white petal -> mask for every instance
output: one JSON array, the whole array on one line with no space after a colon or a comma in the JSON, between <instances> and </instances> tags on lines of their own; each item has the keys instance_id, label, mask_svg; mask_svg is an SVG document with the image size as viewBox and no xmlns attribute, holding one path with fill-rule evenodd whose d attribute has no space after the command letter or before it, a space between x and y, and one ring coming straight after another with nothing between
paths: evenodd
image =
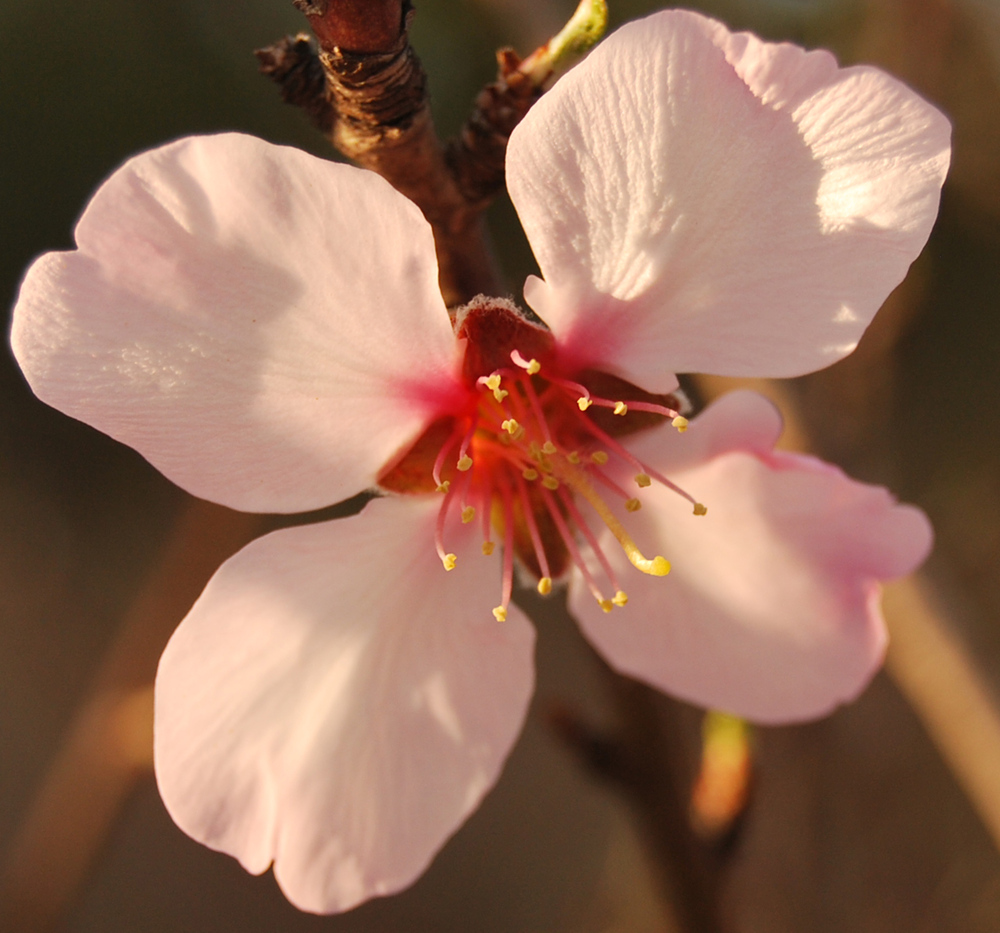
<instances>
[{"instance_id":1,"label":"white petal","mask_svg":"<svg viewBox=\"0 0 1000 933\"><path fill-rule=\"evenodd\" d=\"M379 468L426 423L456 370L456 346L438 288L432 234L417 208L376 175L239 134L185 139L129 160L98 190L76 229L78 251L43 255L27 273L14 314L12 345L31 386L44 401L136 448L170 478L195 495L249 511L296 511L327 505L370 486Z\"/></svg>"},{"instance_id":2,"label":"white petal","mask_svg":"<svg viewBox=\"0 0 1000 933\"><path fill-rule=\"evenodd\" d=\"M667 475L708 506L708 515L694 516L688 502L656 485L642 492L643 509L626 520L641 548L666 557L672 564L671 574L658 579L633 571L609 535L603 542L629 598L628 606L609 615L600 611L578 578L571 583L571 605L586 635L616 668L691 702L727 710L761 722L785 722L822 715L858 694L881 664L887 635L880 612L878 581L909 573L926 557L933 539L929 523L919 509L898 505L885 490L853 481L835 468L806 457L735 449ZM677 463L668 432L645 438L634 450L655 468ZM722 400L702 418L725 422L728 403ZM688 433L697 433L698 419Z\"/></svg>"},{"instance_id":3,"label":"white petal","mask_svg":"<svg viewBox=\"0 0 1000 933\"><path fill-rule=\"evenodd\" d=\"M889 292L900 282L930 233L949 159L950 125L941 114L896 80L871 67L838 68L830 54L765 43L748 33L731 35L721 24L694 13L667 10L626 26L607 39L533 108L511 137L507 164L508 186L545 278L526 284L525 299L547 321L578 365L602 365L649 389L659 389L671 372L706 372L733 375L792 376L820 368L849 353Z\"/></svg>"},{"instance_id":4,"label":"white petal","mask_svg":"<svg viewBox=\"0 0 1000 933\"><path fill-rule=\"evenodd\" d=\"M470 526L460 527L446 539L460 559L455 571L445 572L433 546L437 500L403 497L373 501L355 518L277 532L258 540L224 564L172 638L160 662L156 686L156 772L163 800L176 823L198 841L236 856L249 871L262 872L274 861L275 875L289 899L302 909L320 913L344 911L370 897L391 893L411 883L492 786L520 730L533 686L533 629L514 606L503 624L490 614L500 594L499 556L482 557Z\"/></svg>"}]
</instances>

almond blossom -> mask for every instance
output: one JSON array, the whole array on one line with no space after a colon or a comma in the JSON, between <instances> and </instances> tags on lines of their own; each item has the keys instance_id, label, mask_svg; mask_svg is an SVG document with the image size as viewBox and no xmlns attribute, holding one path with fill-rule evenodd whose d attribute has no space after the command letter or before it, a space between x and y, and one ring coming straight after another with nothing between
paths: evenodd
<instances>
[{"instance_id":1,"label":"almond blossom","mask_svg":"<svg viewBox=\"0 0 1000 933\"><path fill-rule=\"evenodd\" d=\"M880 664L886 642L877 582L912 571L931 547L924 514L813 459L773 451L781 420L764 398L735 392L687 422L676 372L778 377L811 372L846 356L928 239L949 157L948 121L902 84L871 67L838 68L830 54L768 43L693 13L670 10L622 28L553 87L510 138L508 187L542 272L523 288L530 315L507 299L480 297L450 316L440 296L432 232L418 210L377 176L238 134L183 139L130 160L97 191L76 228L77 251L42 255L26 274L15 311L11 344L40 399L132 446L186 491L240 510L295 513L329 505L368 489L382 490L357 516L279 531L255 541L222 566L167 645L156 680L155 769L164 804L183 831L259 873L271 866L287 897L305 911L338 912L409 885L492 786L520 730L533 687L533 628L511 599L517 571L546 594L563 579L582 631L615 668L683 698L771 724L817 716L856 696Z\"/></svg>"}]
</instances>

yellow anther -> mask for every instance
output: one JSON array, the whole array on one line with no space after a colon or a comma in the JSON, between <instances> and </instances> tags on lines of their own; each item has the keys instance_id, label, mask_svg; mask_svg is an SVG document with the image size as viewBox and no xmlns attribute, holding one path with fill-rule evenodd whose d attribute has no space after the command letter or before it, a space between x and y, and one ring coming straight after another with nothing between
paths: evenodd
<instances>
[{"instance_id":1,"label":"yellow anther","mask_svg":"<svg viewBox=\"0 0 1000 933\"><path fill-rule=\"evenodd\" d=\"M611 600L613 604L619 607L623 607L627 604L628 600L627 594L624 591L618 590L615 595Z\"/></svg>"},{"instance_id":2,"label":"yellow anther","mask_svg":"<svg viewBox=\"0 0 1000 933\"><path fill-rule=\"evenodd\" d=\"M679 433L684 433L687 429L689 425L688 419L682 416L678 415L671 422L672 426L676 428Z\"/></svg>"},{"instance_id":3,"label":"yellow anther","mask_svg":"<svg viewBox=\"0 0 1000 933\"><path fill-rule=\"evenodd\" d=\"M506 420L501 423L501 427L510 435L514 435L520 427L519 423L515 419L511 418Z\"/></svg>"},{"instance_id":4,"label":"yellow anther","mask_svg":"<svg viewBox=\"0 0 1000 933\"><path fill-rule=\"evenodd\" d=\"M538 460L541 456L541 449L536 441L529 442L528 450L529 454L532 458Z\"/></svg>"},{"instance_id":5,"label":"yellow anther","mask_svg":"<svg viewBox=\"0 0 1000 933\"><path fill-rule=\"evenodd\" d=\"M446 571L450 571L454 569L456 565L457 557L454 553L448 553L442 558L443 566Z\"/></svg>"},{"instance_id":6,"label":"yellow anther","mask_svg":"<svg viewBox=\"0 0 1000 933\"><path fill-rule=\"evenodd\" d=\"M598 599L598 603L601 609L606 613L610 613L613 608L613 602L610 600L601 598L603 599Z\"/></svg>"},{"instance_id":7,"label":"yellow anther","mask_svg":"<svg viewBox=\"0 0 1000 933\"><path fill-rule=\"evenodd\" d=\"M576 451L571 451L567 456L567 460L574 465L578 465L581 461L580 454Z\"/></svg>"},{"instance_id":8,"label":"yellow anther","mask_svg":"<svg viewBox=\"0 0 1000 933\"><path fill-rule=\"evenodd\" d=\"M554 443L550 441L546 441L542 446L541 450L544 454L551 455L555 454L558 451Z\"/></svg>"},{"instance_id":9,"label":"yellow anther","mask_svg":"<svg viewBox=\"0 0 1000 933\"><path fill-rule=\"evenodd\" d=\"M591 460L600 465L606 464L609 458L606 452L598 450L593 452L591 455Z\"/></svg>"},{"instance_id":10,"label":"yellow anther","mask_svg":"<svg viewBox=\"0 0 1000 933\"><path fill-rule=\"evenodd\" d=\"M441 484L436 487L436 491L440 493L447 493L450 487L450 480L444 480Z\"/></svg>"},{"instance_id":11,"label":"yellow anther","mask_svg":"<svg viewBox=\"0 0 1000 933\"><path fill-rule=\"evenodd\" d=\"M503 606L498 606L492 610L493 615L498 622L502 622L506 621L507 617L507 609Z\"/></svg>"},{"instance_id":12,"label":"yellow anther","mask_svg":"<svg viewBox=\"0 0 1000 933\"><path fill-rule=\"evenodd\" d=\"M640 473L635 476L635 483L642 489L651 485L651 478L646 473Z\"/></svg>"},{"instance_id":13,"label":"yellow anther","mask_svg":"<svg viewBox=\"0 0 1000 933\"><path fill-rule=\"evenodd\" d=\"M470 523L475 518L475 508L471 506L467 506L462 510L461 519L464 524Z\"/></svg>"},{"instance_id":14,"label":"yellow anther","mask_svg":"<svg viewBox=\"0 0 1000 933\"><path fill-rule=\"evenodd\" d=\"M459 460L457 464L457 469L463 472L467 471L472 467L473 463L472 458L467 455L463 455Z\"/></svg>"},{"instance_id":15,"label":"yellow anther","mask_svg":"<svg viewBox=\"0 0 1000 933\"><path fill-rule=\"evenodd\" d=\"M482 545L482 552L484 556L489 556L493 553L495 545L493 541L484 541Z\"/></svg>"},{"instance_id":16,"label":"yellow anther","mask_svg":"<svg viewBox=\"0 0 1000 933\"><path fill-rule=\"evenodd\" d=\"M641 509L641 501L637 498L630 498L624 502L626 511L633 513Z\"/></svg>"},{"instance_id":17,"label":"yellow anther","mask_svg":"<svg viewBox=\"0 0 1000 933\"><path fill-rule=\"evenodd\" d=\"M613 410L613 414L623 416L627 413L628 409L626 404L621 401L617 401Z\"/></svg>"},{"instance_id":18,"label":"yellow anther","mask_svg":"<svg viewBox=\"0 0 1000 933\"><path fill-rule=\"evenodd\" d=\"M697 516L702 516L707 514L707 508L704 504L700 503L695 503L693 509L693 514Z\"/></svg>"},{"instance_id":19,"label":"yellow anther","mask_svg":"<svg viewBox=\"0 0 1000 933\"><path fill-rule=\"evenodd\" d=\"M593 404L590 398L580 396L577 401L578 406L581 411L586 411Z\"/></svg>"},{"instance_id":20,"label":"yellow anther","mask_svg":"<svg viewBox=\"0 0 1000 933\"><path fill-rule=\"evenodd\" d=\"M549 490L556 490L560 486L558 479L551 475L547 475L542 477L542 485Z\"/></svg>"},{"instance_id":21,"label":"yellow anther","mask_svg":"<svg viewBox=\"0 0 1000 933\"><path fill-rule=\"evenodd\" d=\"M483 380L487 388L491 390L497 402L501 402L509 393L505 390L500 389L501 377L498 373L495 373Z\"/></svg>"},{"instance_id":22,"label":"yellow anther","mask_svg":"<svg viewBox=\"0 0 1000 933\"><path fill-rule=\"evenodd\" d=\"M532 358L524 368L529 375L537 374L541 370L541 365L536 359Z\"/></svg>"},{"instance_id":23,"label":"yellow anther","mask_svg":"<svg viewBox=\"0 0 1000 933\"><path fill-rule=\"evenodd\" d=\"M537 590L539 594L545 596L550 594L552 589L552 582L551 577L541 577L537 585Z\"/></svg>"},{"instance_id":24,"label":"yellow anther","mask_svg":"<svg viewBox=\"0 0 1000 933\"><path fill-rule=\"evenodd\" d=\"M538 471L534 469L529 467L523 471L522 475L526 480L531 481L537 480L539 475Z\"/></svg>"}]
</instances>

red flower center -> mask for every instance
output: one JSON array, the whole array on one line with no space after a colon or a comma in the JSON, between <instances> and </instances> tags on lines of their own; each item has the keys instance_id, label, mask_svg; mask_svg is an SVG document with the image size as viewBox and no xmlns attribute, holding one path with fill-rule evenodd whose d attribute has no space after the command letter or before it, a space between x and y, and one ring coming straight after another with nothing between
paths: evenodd
<instances>
[{"instance_id":1,"label":"red flower center","mask_svg":"<svg viewBox=\"0 0 1000 933\"><path fill-rule=\"evenodd\" d=\"M663 557L645 558L622 523L618 513L638 511L642 502L613 479L612 457L628 465L638 490L657 480L690 501L699 515L706 509L669 480L639 461L616 438L669 419L680 432L688 427L676 396L653 396L616 377L590 370L571 378L563 374L551 333L505 300L480 298L458 312L455 323L457 337L467 342L463 372L466 392L454 411L434 423L408 452L382 474L378 484L389 491L416 493L435 491L442 496L434 541L445 570L455 569L457 557L447 549L447 520L457 512L463 523L481 523L484 555L495 550L494 531L503 543L502 598L493 615L504 620L512 593L514 554L538 579L538 591L545 595L572 564L578 567L594 597L605 611L625 605L628 599L577 500L583 500L617 540L633 566L646 573L663 577L671 567ZM597 575L604 575L614 595L606 596Z\"/></svg>"}]
</instances>

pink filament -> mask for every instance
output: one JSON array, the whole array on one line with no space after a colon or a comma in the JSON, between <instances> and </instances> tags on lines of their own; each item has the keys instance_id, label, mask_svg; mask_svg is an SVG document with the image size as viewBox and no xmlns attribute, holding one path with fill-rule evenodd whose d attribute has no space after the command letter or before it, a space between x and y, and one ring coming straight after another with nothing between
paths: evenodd
<instances>
[{"instance_id":1,"label":"pink filament","mask_svg":"<svg viewBox=\"0 0 1000 933\"><path fill-rule=\"evenodd\" d=\"M618 592L621 588L618 583L616 575L610 563L600 547L596 537L576 507L571 494L564 487L560 487L559 492L563 502L570 516L583 535L600 564L613 588Z\"/></svg>"},{"instance_id":2,"label":"pink filament","mask_svg":"<svg viewBox=\"0 0 1000 933\"><path fill-rule=\"evenodd\" d=\"M526 482L522 477L518 475L517 480L519 488L519 496L522 506L525 520L542 576L551 578L550 568L532 508Z\"/></svg>"}]
</instances>

